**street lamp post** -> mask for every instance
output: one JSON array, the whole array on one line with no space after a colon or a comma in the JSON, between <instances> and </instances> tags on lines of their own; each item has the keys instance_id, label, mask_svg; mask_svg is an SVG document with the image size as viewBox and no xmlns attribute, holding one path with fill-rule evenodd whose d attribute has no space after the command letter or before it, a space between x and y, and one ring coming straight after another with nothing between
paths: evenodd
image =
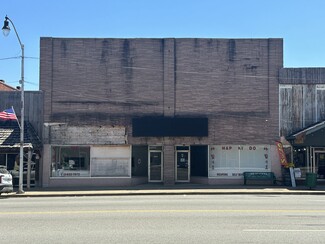
<instances>
[{"instance_id":1,"label":"street lamp post","mask_svg":"<svg viewBox=\"0 0 325 244\"><path fill-rule=\"evenodd\" d=\"M19 172L19 186L18 193L20 194L24 193L23 188L23 162L24 132L24 45L23 45L17 32L14 24L10 18L6 16L4 21L4 25L2 29L5 36L8 36L10 32L9 22L11 23L13 27L21 48L22 53L21 58L21 78L20 82L21 86L21 113L20 132L20 151Z\"/></svg>"}]
</instances>

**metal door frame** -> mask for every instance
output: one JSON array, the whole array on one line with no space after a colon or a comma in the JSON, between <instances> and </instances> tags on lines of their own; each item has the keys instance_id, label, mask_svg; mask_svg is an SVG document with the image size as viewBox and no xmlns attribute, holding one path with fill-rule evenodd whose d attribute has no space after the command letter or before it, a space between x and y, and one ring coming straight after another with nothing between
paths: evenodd
<instances>
[{"instance_id":1,"label":"metal door frame","mask_svg":"<svg viewBox=\"0 0 325 244\"><path fill-rule=\"evenodd\" d=\"M317 173L318 169L318 165L316 165L316 154L321 153L325 153L325 148L321 147L311 147L310 152L311 150L312 159L311 159L309 164L308 166L310 170L309 172L316 173Z\"/></svg>"},{"instance_id":2,"label":"metal door frame","mask_svg":"<svg viewBox=\"0 0 325 244\"><path fill-rule=\"evenodd\" d=\"M159 150L158 149L154 149L150 150L150 147L161 147L159 146L148 146L148 182L162 182L163 180L163 148ZM151 180L150 174L151 172L151 168L150 153L152 152L160 152L161 156L161 173L160 180Z\"/></svg>"},{"instance_id":3,"label":"metal door frame","mask_svg":"<svg viewBox=\"0 0 325 244\"><path fill-rule=\"evenodd\" d=\"M188 147L188 149L186 150L177 150L177 145L175 148L175 182L190 182L190 168L191 164L190 159L190 155L191 149L190 151L190 146L185 146L183 147ZM188 175L187 180L178 180L177 177L177 169L178 171L177 162L177 153L179 152L183 152L188 154Z\"/></svg>"}]
</instances>

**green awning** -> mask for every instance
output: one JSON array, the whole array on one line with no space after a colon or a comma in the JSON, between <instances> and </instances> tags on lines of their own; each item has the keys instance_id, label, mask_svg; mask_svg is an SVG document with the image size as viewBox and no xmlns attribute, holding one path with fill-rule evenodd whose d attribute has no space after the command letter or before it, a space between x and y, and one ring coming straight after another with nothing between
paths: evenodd
<instances>
[{"instance_id":1,"label":"green awning","mask_svg":"<svg viewBox=\"0 0 325 244\"><path fill-rule=\"evenodd\" d=\"M305 128L286 137L287 140L290 141L293 146L304 146L321 147L325 147L325 121L323 121Z\"/></svg>"}]
</instances>

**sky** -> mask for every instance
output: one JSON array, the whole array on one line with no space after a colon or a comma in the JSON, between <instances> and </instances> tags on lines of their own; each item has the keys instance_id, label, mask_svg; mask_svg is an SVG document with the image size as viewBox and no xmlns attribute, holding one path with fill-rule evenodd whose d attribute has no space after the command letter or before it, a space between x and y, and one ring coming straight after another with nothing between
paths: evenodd
<instances>
[{"instance_id":1,"label":"sky","mask_svg":"<svg viewBox=\"0 0 325 244\"><path fill-rule=\"evenodd\" d=\"M94 0L90 1L74 0L1 0L0 11L1 29L6 15L11 19L25 48L25 90L39 90L40 37L125 38L162 38L166 37L185 38L283 38L284 44L284 67L325 67L325 0L319 0ZM21 78L21 48L13 28L10 23L11 31L8 37L0 34L0 79L5 80L6 84L14 87L18 86Z\"/></svg>"}]
</instances>

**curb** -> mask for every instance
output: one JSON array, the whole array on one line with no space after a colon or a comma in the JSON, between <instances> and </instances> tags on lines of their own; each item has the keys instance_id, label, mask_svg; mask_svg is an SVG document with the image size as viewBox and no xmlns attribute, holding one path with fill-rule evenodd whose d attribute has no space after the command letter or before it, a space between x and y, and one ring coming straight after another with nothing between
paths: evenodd
<instances>
[{"instance_id":1,"label":"curb","mask_svg":"<svg viewBox=\"0 0 325 244\"><path fill-rule=\"evenodd\" d=\"M96 196L135 196L158 195L325 195L325 191L319 190L295 190L283 189L279 190L269 189L262 190L250 189L217 189L219 190L213 189L186 189L184 190L180 189L175 190L100 190L78 191L28 191L22 194L13 193L3 194L2 193L1 198L17 198L40 197L73 197Z\"/></svg>"}]
</instances>

